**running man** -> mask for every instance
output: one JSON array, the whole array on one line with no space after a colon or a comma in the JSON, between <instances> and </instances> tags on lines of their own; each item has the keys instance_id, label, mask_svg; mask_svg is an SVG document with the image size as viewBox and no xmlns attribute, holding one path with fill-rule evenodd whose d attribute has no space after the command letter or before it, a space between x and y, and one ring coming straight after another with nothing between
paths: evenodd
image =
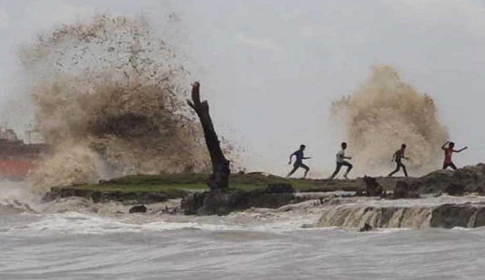
<instances>
[{"instance_id":1,"label":"running man","mask_svg":"<svg viewBox=\"0 0 485 280\"><path fill-rule=\"evenodd\" d=\"M347 166L347 170L343 177L348 180L347 176L352 169L353 167L347 160L353 159L350 157L346 157L345 155L345 151L347 148L347 143L343 142L341 145L342 150L339 151L336 156L336 169L330 178L331 179L333 179L340 171L342 167L343 166Z\"/></svg>"},{"instance_id":2,"label":"running man","mask_svg":"<svg viewBox=\"0 0 485 280\"><path fill-rule=\"evenodd\" d=\"M402 144L401 148L395 152L391 161L394 162L396 162L397 166L395 170L388 175L388 177L392 177L395 173L399 172L402 167L405 177L408 177L408 172L407 174L406 166L402 163L402 159L404 159L408 160L410 158L405 157L406 144Z\"/></svg>"},{"instance_id":3,"label":"running man","mask_svg":"<svg viewBox=\"0 0 485 280\"><path fill-rule=\"evenodd\" d=\"M446 168L450 167L454 170L457 170L457 168L453 162L452 157L453 153L459 153L469 148L467 147L465 147L459 150L454 150L455 143L454 142L450 142L448 141L442 146L442 150L444 150L445 154L445 158L443 166L443 169L448 169ZM446 146L448 143L448 148L446 148Z\"/></svg>"},{"instance_id":4,"label":"running man","mask_svg":"<svg viewBox=\"0 0 485 280\"><path fill-rule=\"evenodd\" d=\"M295 160L294 166L292 170L287 176L287 178L294 174L297 170L297 169L301 167L301 168L305 169L305 173L303 178L307 178L306 177L310 169L307 165L303 164L303 160L310 159L312 158L310 157L304 157L304 151L306 147L305 145L301 145L299 150L290 155L290 159L289 164L290 166L292 163L292 159L294 155L296 158L296 162Z\"/></svg>"}]
</instances>

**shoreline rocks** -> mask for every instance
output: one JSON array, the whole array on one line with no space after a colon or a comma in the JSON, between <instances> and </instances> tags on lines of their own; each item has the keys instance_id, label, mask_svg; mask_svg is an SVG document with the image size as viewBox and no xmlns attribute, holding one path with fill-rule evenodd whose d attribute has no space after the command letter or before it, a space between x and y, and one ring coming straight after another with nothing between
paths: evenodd
<instances>
[{"instance_id":1,"label":"shoreline rocks","mask_svg":"<svg viewBox=\"0 0 485 280\"><path fill-rule=\"evenodd\" d=\"M445 193L452 196L461 196L465 195L465 186L453 183L444 189L444 193Z\"/></svg>"},{"instance_id":2,"label":"shoreline rocks","mask_svg":"<svg viewBox=\"0 0 485 280\"><path fill-rule=\"evenodd\" d=\"M417 191L417 190L411 187L407 182L403 181L397 181L395 189L392 195L392 199L416 199L420 198L420 196Z\"/></svg>"},{"instance_id":3,"label":"shoreline rocks","mask_svg":"<svg viewBox=\"0 0 485 280\"><path fill-rule=\"evenodd\" d=\"M234 211L240 211L254 207L261 208L278 208L296 201L298 201L294 194L292 186L288 184L270 184L267 188L248 191L232 189L212 191L197 193L187 197L182 200L181 207L184 211L185 215L226 215Z\"/></svg>"},{"instance_id":4,"label":"shoreline rocks","mask_svg":"<svg viewBox=\"0 0 485 280\"><path fill-rule=\"evenodd\" d=\"M306 200L313 200L313 211L321 216L316 226L327 227L336 227L363 229L392 228L424 228L435 227L444 228L485 226L485 200L471 197L460 197L470 193L484 194L485 180L485 163L462 168L456 171L438 170L420 178L408 178L366 177L353 180L312 180L316 187L296 193L290 183L264 183L268 187L249 190L239 189L227 189L212 191L189 193L184 191L150 192L125 192L109 190L113 186L103 182L93 190L74 187L62 188L53 188L44 196L43 201L52 201L60 198L75 197L86 198L96 203L115 201L133 205L157 203L176 198L183 198L180 207L185 215L226 215L234 211L241 211L251 208L277 208ZM328 193L337 190L352 190L345 194L336 194ZM143 184L137 182L130 185L131 189L140 190L134 186ZM410 200L421 198L418 202ZM473 203L463 203L467 201L473 201ZM248 183L248 188L254 187ZM320 190L325 193L315 193Z\"/></svg>"},{"instance_id":5,"label":"shoreline rocks","mask_svg":"<svg viewBox=\"0 0 485 280\"><path fill-rule=\"evenodd\" d=\"M457 227L470 228L485 226L485 201L476 200L463 203L447 203L447 201L454 201L453 197L447 197L442 203L436 202L432 204L428 201L422 204L420 203L413 206L408 206L406 200L402 200L396 205L380 200L358 201L350 199L340 199L338 203L334 204L329 203L321 208L321 216L316 225L318 227L329 227L352 228L359 229L366 228L412 228L416 229L425 228L442 228L449 229ZM466 201L468 198L464 198L460 201ZM474 200L471 196L469 199Z\"/></svg>"},{"instance_id":6,"label":"shoreline rocks","mask_svg":"<svg viewBox=\"0 0 485 280\"><path fill-rule=\"evenodd\" d=\"M95 190L79 189L74 187L70 188L66 188L54 187L42 197L42 202L48 202L63 198L74 197L79 197L91 200L95 203L102 203L112 201L131 204L148 204L164 202L170 199L182 198L188 195L188 193L183 191L175 193L177 194L161 192L127 192L103 190Z\"/></svg>"},{"instance_id":7,"label":"shoreline rocks","mask_svg":"<svg viewBox=\"0 0 485 280\"><path fill-rule=\"evenodd\" d=\"M444 192L451 184L463 186L465 192L474 192L478 189L482 189L485 185L485 164L481 163L475 166L466 166L455 171L447 170L440 170L432 172L422 177L413 179L411 185L415 189L421 194L426 194Z\"/></svg>"},{"instance_id":8,"label":"shoreline rocks","mask_svg":"<svg viewBox=\"0 0 485 280\"><path fill-rule=\"evenodd\" d=\"M134 206L129 209L129 214L140 213L146 213L148 209L147 208L146 206L142 204L143 205L138 205Z\"/></svg>"}]
</instances>

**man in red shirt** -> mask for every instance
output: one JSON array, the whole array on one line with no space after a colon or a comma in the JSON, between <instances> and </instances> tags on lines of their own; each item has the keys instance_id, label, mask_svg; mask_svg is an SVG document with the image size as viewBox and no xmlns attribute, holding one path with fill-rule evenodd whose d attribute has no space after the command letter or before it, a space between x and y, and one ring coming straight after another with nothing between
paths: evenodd
<instances>
[{"instance_id":1,"label":"man in red shirt","mask_svg":"<svg viewBox=\"0 0 485 280\"><path fill-rule=\"evenodd\" d=\"M445 152L445 159L443 167L443 169L448 169L446 168L450 167L454 170L458 169L457 168L453 162L452 159L452 154L455 153L459 153L467 149L469 147L465 147L459 150L454 150L455 143L453 142L449 142L448 140L442 147L442 148ZM447 149L446 146L447 144L449 144Z\"/></svg>"}]
</instances>

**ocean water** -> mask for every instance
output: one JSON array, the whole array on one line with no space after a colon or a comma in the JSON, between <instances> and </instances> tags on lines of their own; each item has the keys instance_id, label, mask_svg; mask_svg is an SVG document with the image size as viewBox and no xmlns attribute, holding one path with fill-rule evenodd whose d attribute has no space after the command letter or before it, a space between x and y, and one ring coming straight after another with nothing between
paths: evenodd
<instances>
[{"instance_id":1,"label":"ocean water","mask_svg":"<svg viewBox=\"0 0 485 280\"><path fill-rule=\"evenodd\" d=\"M117 204L95 205L81 199L72 199L53 204L39 204L37 196L31 193L24 183L2 183L0 187L0 279L233 279L440 279L485 279L485 228L470 229L388 229L363 233L335 228L312 228L319 218L318 211L287 211L279 212L261 209L254 209L224 217L192 217L167 215L154 211L147 215L141 214L127 215L125 206Z\"/></svg>"}]
</instances>

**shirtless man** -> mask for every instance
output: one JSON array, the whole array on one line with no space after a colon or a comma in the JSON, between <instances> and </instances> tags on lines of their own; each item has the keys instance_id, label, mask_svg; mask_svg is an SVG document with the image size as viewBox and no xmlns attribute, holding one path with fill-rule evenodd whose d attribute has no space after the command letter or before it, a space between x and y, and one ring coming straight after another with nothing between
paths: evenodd
<instances>
[{"instance_id":1,"label":"shirtless man","mask_svg":"<svg viewBox=\"0 0 485 280\"><path fill-rule=\"evenodd\" d=\"M457 168L453 162L452 157L453 153L459 153L469 148L467 147L465 147L459 150L454 150L455 143L454 142L450 142L448 141L442 146L442 150L444 150L445 154L445 158L443 166L443 169L448 169L446 168L450 167L454 170L457 170ZM446 145L448 145L448 148L446 148Z\"/></svg>"},{"instance_id":2,"label":"shirtless man","mask_svg":"<svg viewBox=\"0 0 485 280\"><path fill-rule=\"evenodd\" d=\"M299 150L290 155L290 158L289 165L291 165L293 156L295 156L296 160L293 168L287 176L287 178L294 174L297 170L297 169L301 167L301 168L305 169L305 173L303 178L307 178L306 177L310 169L307 165L303 164L303 160L307 159L311 159L311 157L304 157L304 151L306 147L305 145L301 145Z\"/></svg>"},{"instance_id":3,"label":"shirtless man","mask_svg":"<svg viewBox=\"0 0 485 280\"><path fill-rule=\"evenodd\" d=\"M395 170L388 175L388 177L391 177L396 173L402 168L406 178L407 176L408 178L408 172L407 174L406 166L402 163L402 159L404 159L408 160L410 158L405 157L404 152L405 154L406 146L407 148L406 144L402 144L401 148L394 153L392 160L392 162L396 162L397 166Z\"/></svg>"},{"instance_id":4,"label":"shirtless man","mask_svg":"<svg viewBox=\"0 0 485 280\"><path fill-rule=\"evenodd\" d=\"M347 160L353 159L350 157L346 157L345 155L345 151L347 148L347 143L343 142L341 145L342 149L337 153L336 158L336 169L330 178L331 179L333 179L340 171L342 167L343 166L347 166L347 170L343 177L348 180L347 176L352 169L353 167Z\"/></svg>"}]
</instances>

